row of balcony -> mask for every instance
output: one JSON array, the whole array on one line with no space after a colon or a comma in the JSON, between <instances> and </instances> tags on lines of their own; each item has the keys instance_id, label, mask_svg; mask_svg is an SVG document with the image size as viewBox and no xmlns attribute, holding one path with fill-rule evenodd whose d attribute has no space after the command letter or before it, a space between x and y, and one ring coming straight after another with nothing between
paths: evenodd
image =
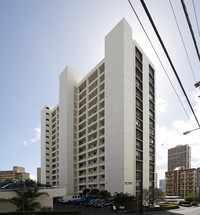
<instances>
[{"instance_id":1,"label":"row of balcony","mask_svg":"<svg viewBox=\"0 0 200 215\"><path fill-rule=\"evenodd\" d=\"M102 92L105 88L105 84L104 82L100 83L102 84L98 86L98 84L97 80L90 86L89 86L88 90L88 94L87 92L86 94L86 88L79 96L79 103L81 103L83 99L86 99L86 95L87 97L88 99L89 100L96 95L97 95ZM89 95L87 96L87 94Z\"/></svg>"},{"instance_id":2,"label":"row of balcony","mask_svg":"<svg viewBox=\"0 0 200 215\"><path fill-rule=\"evenodd\" d=\"M84 96L84 94L86 90L86 88L90 90L91 91L95 86L103 84L101 83L104 82L105 78L105 74L103 73L102 73L98 76L97 72L94 72L90 77L79 86L79 93L78 91L79 96Z\"/></svg>"}]
</instances>

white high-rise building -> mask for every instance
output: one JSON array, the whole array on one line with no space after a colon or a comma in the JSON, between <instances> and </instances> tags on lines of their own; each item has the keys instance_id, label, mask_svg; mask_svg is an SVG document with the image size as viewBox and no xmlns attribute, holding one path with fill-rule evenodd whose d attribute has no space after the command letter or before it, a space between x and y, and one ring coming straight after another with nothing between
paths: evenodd
<instances>
[{"instance_id":1,"label":"white high-rise building","mask_svg":"<svg viewBox=\"0 0 200 215\"><path fill-rule=\"evenodd\" d=\"M122 19L110 33L105 38L105 57L86 77L82 77L78 72L67 66L60 76L59 104L53 109L47 106L42 109L41 124L41 183L48 183L54 186L67 186L67 194L81 193L85 188L102 190L106 189L112 193L117 192L131 193L135 195L140 192L142 188L155 187L155 78L154 67L140 47L132 38L132 29L125 19Z\"/></svg>"}]
</instances>

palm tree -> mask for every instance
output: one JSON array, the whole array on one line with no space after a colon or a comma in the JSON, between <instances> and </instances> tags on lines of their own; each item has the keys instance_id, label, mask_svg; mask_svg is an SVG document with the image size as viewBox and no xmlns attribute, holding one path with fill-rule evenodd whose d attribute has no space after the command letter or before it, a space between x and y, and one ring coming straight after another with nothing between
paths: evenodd
<instances>
[{"instance_id":1,"label":"palm tree","mask_svg":"<svg viewBox=\"0 0 200 215\"><path fill-rule=\"evenodd\" d=\"M37 197L42 196L40 195L45 195L49 196L48 193L44 192L39 192L39 188L35 186L33 187L28 187L27 189L23 189L15 190L13 191L18 195L9 199L0 199L0 201L3 201L10 202L17 206L17 211L33 211L37 208L40 208L41 206L41 204L40 203L36 201Z\"/></svg>"}]
</instances>

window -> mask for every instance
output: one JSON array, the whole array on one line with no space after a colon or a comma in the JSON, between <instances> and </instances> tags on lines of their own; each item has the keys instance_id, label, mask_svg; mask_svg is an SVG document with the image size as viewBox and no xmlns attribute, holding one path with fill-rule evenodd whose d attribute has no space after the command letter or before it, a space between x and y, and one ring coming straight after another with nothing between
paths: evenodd
<instances>
[{"instance_id":1,"label":"window","mask_svg":"<svg viewBox=\"0 0 200 215\"><path fill-rule=\"evenodd\" d=\"M142 140L143 139L143 135L141 131L137 130L136 131L136 138Z\"/></svg>"},{"instance_id":2,"label":"window","mask_svg":"<svg viewBox=\"0 0 200 215\"><path fill-rule=\"evenodd\" d=\"M149 86L149 91L154 94L154 88L150 83Z\"/></svg>"},{"instance_id":3,"label":"window","mask_svg":"<svg viewBox=\"0 0 200 215\"><path fill-rule=\"evenodd\" d=\"M142 100L142 92L136 88L136 96Z\"/></svg>"},{"instance_id":4,"label":"window","mask_svg":"<svg viewBox=\"0 0 200 215\"><path fill-rule=\"evenodd\" d=\"M142 75L141 71L137 68L136 69L136 77L142 81Z\"/></svg>"},{"instance_id":5,"label":"window","mask_svg":"<svg viewBox=\"0 0 200 215\"><path fill-rule=\"evenodd\" d=\"M154 185L154 184L151 180L149 183L149 187L153 187Z\"/></svg>"},{"instance_id":6,"label":"window","mask_svg":"<svg viewBox=\"0 0 200 215\"><path fill-rule=\"evenodd\" d=\"M141 161L142 157L142 152L136 150L136 159L140 159Z\"/></svg>"},{"instance_id":7,"label":"window","mask_svg":"<svg viewBox=\"0 0 200 215\"><path fill-rule=\"evenodd\" d=\"M142 122L140 120L136 119L136 126L141 129L142 129Z\"/></svg>"},{"instance_id":8,"label":"window","mask_svg":"<svg viewBox=\"0 0 200 215\"><path fill-rule=\"evenodd\" d=\"M150 153L154 153L154 149L151 145L149 149Z\"/></svg>"},{"instance_id":9,"label":"window","mask_svg":"<svg viewBox=\"0 0 200 215\"><path fill-rule=\"evenodd\" d=\"M136 172L136 180L141 180L141 173L140 172Z\"/></svg>"},{"instance_id":10,"label":"window","mask_svg":"<svg viewBox=\"0 0 200 215\"><path fill-rule=\"evenodd\" d=\"M153 78L154 76L154 70L151 66L150 64L149 67L149 73Z\"/></svg>"},{"instance_id":11,"label":"window","mask_svg":"<svg viewBox=\"0 0 200 215\"><path fill-rule=\"evenodd\" d=\"M150 110L149 113L150 117L154 119L154 115L153 111Z\"/></svg>"},{"instance_id":12,"label":"window","mask_svg":"<svg viewBox=\"0 0 200 215\"><path fill-rule=\"evenodd\" d=\"M150 180L154 180L154 173L150 173L149 176Z\"/></svg>"},{"instance_id":13,"label":"window","mask_svg":"<svg viewBox=\"0 0 200 215\"><path fill-rule=\"evenodd\" d=\"M151 128L149 130L151 135L154 136L155 135L155 131Z\"/></svg>"},{"instance_id":14,"label":"window","mask_svg":"<svg viewBox=\"0 0 200 215\"><path fill-rule=\"evenodd\" d=\"M153 128L154 128L154 122L151 118L149 121L149 125Z\"/></svg>"},{"instance_id":15,"label":"window","mask_svg":"<svg viewBox=\"0 0 200 215\"><path fill-rule=\"evenodd\" d=\"M154 140L151 136L149 139L150 144L153 145L154 145Z\"/></svg>"},{"instance_id":16,"label":"window","mask_svg":"<svg viewBox=\"0 0 200 215\"><path fill-rule=\"evenodd\" d=\"M135 51L136 56L141 62L142 60L142 54L136 46Z\"/></svg>"},{"instance_id":17,"label":"window","mask_svg":"<svg viewBox=\"0 0 200 215\"><path fill-rule=\"evenodd\" d=\"M140 184L140 182L136 182L136 187L140 187L141 182Z\"/></svg>"},{"instance_id":18,"label":"window","mask_svg":"<svg viewBox=\"0 0 200 215\"><path fill-rule=\"evenodd\" d=\"M154 110L154 104L151 100L149 103L151 109Z\"/></svg>"},{"instance_id":19,"label":"window","mask_svg":"<svg viewBox=\"0 0 200 215\"><path fill-rule=\"evenodd\" d=\"M142 71L142 64L137 58L136 61L136 67L139 68L140 71Z\"/></svg>"},{"instance_id":20,"label":"window","mask_svg":"<svg viewBox=\"0 0 200 215\"><path fill-rule=\"evenodd\" d=\"M136 170L141 170L142 166L142 162L138 161L136 161Z\"/></svg>"},{"instance_id":21,"label":"window","mask_svg":"<svg viewBox=\"0 0 200 215\"><path fill-rule=\"evenodd\" d=\"M136 98L136 106L142 110L142 106L143 108L142 103L142 102Z\"/></svg>"},{"instance_id":22,"label":"window","mask_svg":"<svg viewBox=\"0 0 200 215\"><path fill-rule=\"evenodd\" d=\"M154 95L151 93L149 93L149 99L152 101L154 101Z\"/></svg>"},{"instance_id":23,"label":"window","mask_svg":"<svg viewBox=\"0 0 200 215\"><path fill-rule=\"evenodd\" d=\"M149 157L149 160L153 162L154 160L154 158L151 154Z\"/></svg>"},{"instance_id":24,"label":"window","mask_svg":"<svg viewBox=\"0 0 200 215\"><path fill-rule=\"evenodd\" d=\"M150 170L150 172L154 172L154 165L150 164L149 168Z\"/></svg>"},{"instance_id":25,"label":"window","mask_svg":"<svg viewBox=\"0 0 200 215\"><path fill-rule=\"evenodd\" d=\"M149 77L149 81L154 87L154 77L153 79L150 75Z\"/></svg>"},{"instance_id":26,"label":"window","mask_svg":"<svg viewBox=\"0 0 200 215\"><path fill-rule=\"evenodd\" d=\"M142 120L142 112L140 110L136 109L136 117Z\"/></svg>"},{"instance_id":27,"label":"window","mask_svg":"<svg viewBox=\"0 0 200 215\"><path fill-rule=\"evenodd\" d=\"M136 77L136 85L141 91L142 89L142 85L141 81L139 81Z\"/></svg>"},{"instance_id":28,"label":"window","mask_svg":"<svg viewBox=\"0 0 200 215\"><path fill-rule=\"evenodd\" d=\"M136 148L142 150L142 142L141 142L138 140L136 140Z\"/></svg>"}]
</instances>

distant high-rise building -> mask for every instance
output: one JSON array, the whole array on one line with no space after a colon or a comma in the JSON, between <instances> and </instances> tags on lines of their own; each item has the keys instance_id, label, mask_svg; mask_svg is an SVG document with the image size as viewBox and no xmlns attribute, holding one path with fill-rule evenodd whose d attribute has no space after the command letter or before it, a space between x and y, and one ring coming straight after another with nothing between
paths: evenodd
<instances>
[{"instance_id":1,"label":"distant high-rise building","mask_svg":"<svg viewBox=\"0 0 200 215\"><path fill-rule=\"evenodd\" d=\"M163 192L165 189L165 179L161 179L160 181L159 179L159 190L160 188Z\"/></svg>"},{"instance_id":2,"label":"distant high-rise building","mask_svg":"<svg viewBox=\"0 0 200 215\"><path fill-rule=\"evenodd\" d=\"M78 72L67 66L60 76L59 104L53 108L46 106L42 109L41 122L41 183L54 185L67 186L67 194L71 195L76 193L81 194L85 188L94 189L107 190L113 194L115 192L127 192L136 195L143 189L156 186L155 178L155 72L154 67L140 47L132 38L132 29L125 19L122 19L112 31L105 37L105 57L86 77L82 77Z\"/></svg>"},{"instance_id":3,"label":"distant high-rise building","mask_svg":"<svg viewBox=\"0 0 200 215\"><path fill-rule=\"evenodd\" d=\"M168 171L171 171L178 167L184 166L187 169L191 167L191 148L188 144L186 145L179 145L175 147L168 149Z\"/></svg>"},{"instance_id":4,"label":"distant high-rise building","mask_svg":"<svg viewBox=\"0 0 200 215\"><path fill-rule=\"evenodd\" d=\"M24 180L29 178L29 173L27 173L25 172L25 168L16 166L13 166L13 170L0 171L0 182L2 182L7 178L12 178L15 182L15 180L18 181L24 181Z\"/></svg>"}]
</instances>

